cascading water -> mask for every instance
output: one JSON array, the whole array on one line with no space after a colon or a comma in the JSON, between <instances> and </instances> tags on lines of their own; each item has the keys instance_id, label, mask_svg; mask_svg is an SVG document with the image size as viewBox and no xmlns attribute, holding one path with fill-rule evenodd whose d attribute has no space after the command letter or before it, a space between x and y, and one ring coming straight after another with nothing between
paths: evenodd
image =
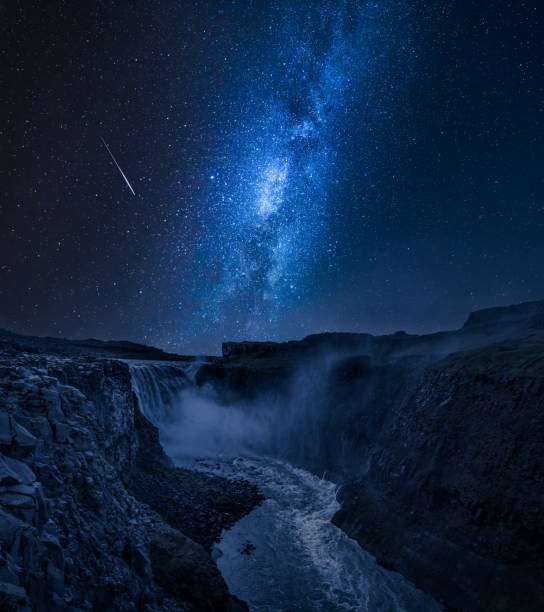
<instances>
[{"instance_id":1,"label":"cascading water","mask_svg":"<svg viewBox=\"0 0 544 612\"><path fill-rule=\"evenodd\" d=\"M252 611L264 612L377 610L390 611L432 611L441 609L437 603L398 574L378 566L374 558L332 523L331 519L340 506L336 499L336 485L278 458L296 447L298 439L307 449L311 438L318 439L323 414L316 414L316 406L323 389L312 381L306 388L300 379L295 391L284 405L267 405L262 401L248 405L222 404L212 388L198 388L194 382L200 363L131 363L131 369L134 389L141 409L146 417L159 427L162 443L166 451L178 464L231 478L243 478L257 485L267 499L223 535L215 550L216 562L232 593L246 601ZM307 424L309 432L300 431Z\"/></svg>"},{"instance_id":2,"label":"cascading water","mask_svg":"<svg viewBox=\"0 0 544 612\"><path fill-rule=\"evenodd\" d=\"M194 386L194 377L201 363L196 361L186 362L146 362L130 361L129 365L132 379L132 386L138 400L138 404L141 411L147 419L157 426L163 427L177 417L180 404L180 395L184 389Z\"/></svg>"},{"instance_id":3,"label":"cascading water","mask_svg":"<svg viewBox=\"0 0 544 612\"><path fill-rule=\"evenodd\" d=\"M141 411L148 420L158 427L162 444L168 454L179 463L191 461L196 457L222 457L261 451L268 446L271 429L268 425L265 412L254 408L222 405L213 389L196 387L195 376L203 362L178 363L164 362L130 362L133 388Z\"/></svg>"}]
</instances>

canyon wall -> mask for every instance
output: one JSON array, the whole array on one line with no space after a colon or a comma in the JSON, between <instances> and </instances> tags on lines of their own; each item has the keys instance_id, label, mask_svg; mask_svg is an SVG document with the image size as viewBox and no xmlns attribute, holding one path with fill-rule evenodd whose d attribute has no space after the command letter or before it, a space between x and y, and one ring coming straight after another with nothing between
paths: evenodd
<instances>
[{"instance_id":1,"label":"canyon wall","mask_svg":"<svg viewBox=\"0 0 544 612\"><path fill-rule=\"evenodd\" d=\"M456 609L501 610L538 610L544 602L544 418L544 338L539 337L454 355L429 367L413 394L407 401L389 406L387 420L368 447L364 474L358 474L342 488L339 498L344 505L333 520L387 566L398 570L418 585ZM532 359L535 352L541 354L538 360Z\"/></svg>"},{"instance_id":2,"label":"canyon wall","mask_svg":"<svg viewBox=\"0 0 544 612\"><path fill-rule=\"evenodd\" d=\"M174 468L159 444L157 429L138 411L129 366L122 361L84 356L69 356L30 350L5 342L0 349L0 608L4 610L137 610L243 610L247 607L231 595L207 551L223 529L249 511L260 497L251 487ZM199 542L181 532L186 528ZM167 507L165 499L179 502Z\"/></svg>"},{"instance_id":3,"label":"canyon wall","mask_svg":"<svg viewBox=\"0 0 544 612\"><path fill-rule=\"evenodd\" d=\"M84 346L4 335L0 339L0 607L25 610L43 601L48 610L86 609L241 610L245 605L231 597L208 552L221 532L261 501L254 487L173 467L162 449L156 424L163 423L163 435L173 431L172 448L182 450L197 437L195 449L221 451L278 455L339 483L342 507L333 520L384 565L396 569L453 610L541 610L544 606L544 302L474 312L460 331L418 336L399 333L378 338L367 334L319 334L294 343L226 343L222 359L182 359L161 365L108 358L109 353L140 359L147 350L124 343L92 343L92 357Z\"/></svg>"}]
</instances>

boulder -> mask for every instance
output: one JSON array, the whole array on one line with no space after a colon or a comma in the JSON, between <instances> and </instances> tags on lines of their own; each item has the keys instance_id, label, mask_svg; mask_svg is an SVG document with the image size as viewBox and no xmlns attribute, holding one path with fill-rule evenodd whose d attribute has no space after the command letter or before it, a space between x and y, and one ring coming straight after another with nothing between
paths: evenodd
<instances>
[{"instance_id":1,"label":"boulder","mask_svg":"<svg viewBox=\"0 0 544 612\"><path fill-rule=\"evenodd\" d=\"M236 612L248 609L246 605L230 595L226 584L215 564L204 548L177 531L172 530L151 541L149 546L152 569L157 583L163 587L166 592L177 598L196 605L201 612Z\"/></svg>"},{"instance_id":2,"label":"boulder","mask_svg":"<svg viewBox=\"0 0 544 612\"><path fill-rule=\"evenodd\" d=\"M13 484L30 484L36 481L35 474L27 464L21 461L0 454L0 486L5 486Z\"/></svg>"},{"instance_id":3,"label":"boulder","mask_svg":"<svg viewBox=\"0 0 544 612\"><path fill-rule=\"evenodd\" d=\"M6 582L0 582L0 609L5 612L25 612L30 610L29 602L25 588Z\"/></svg>"}]
</instances>

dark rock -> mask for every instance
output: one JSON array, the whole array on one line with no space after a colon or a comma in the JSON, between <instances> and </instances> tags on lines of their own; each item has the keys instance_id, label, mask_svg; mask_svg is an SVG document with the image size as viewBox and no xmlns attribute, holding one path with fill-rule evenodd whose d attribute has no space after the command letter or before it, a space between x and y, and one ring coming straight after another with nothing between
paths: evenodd
<instances>
[{"instance_id":1,"label":"dark rock","mask_svg":"<svg viewBox=\"0 0 544 612\"><path fill-rule=\"evenodd\" d=\"M172 531L152 541L149 546L152 568L157 583L163 587L166 592L193 605L197 610L215 612L227 611L231 612L247 610L246 606L231 596L225 583L217 568L204 548L178 532Z\"/></svg>"},{"instance_id":2,"label":"dark rock","mask_svg":"<svg viewBox=\"0 0 544 612\"><path fill-rule=\"evenodd\" d=\"M256 550L255 546L252 542L248 541L242 546L241 550L240 548L240 553L248 556L252 554L252 552Z\"/></svg>"},{"instance_id":3,"label":"dark rock","mask_svg":"<svg viewBox=\"0 0 544 612\"><path fill-rule=\"evenodd\" d=\"M25 449L33 449L38 443L38 439L34 436L22 426L15 421L13 423L13 429L14 437L13 444L21 447Z\"/></svg>"},{"instance_id":4,"label":"dark rock","mask_svg":"<svg viewBox=\"0 0 544 612\"><path fill-rule=\"evenodd\" d=\"M10 446L12 442L13 436L13 430L10 417L6 412L0 412L0 445Z\"/></svg>"},{"instance_id":5,"label":"dark rock","mask_svg":"<svg viewBox=\"0 0 544 612\"><path fill-rule=\"evenodd\" d=\"M146 504L135 499L126 488L132 480L137 480L142 466L163 469L166 474L177 473L160 446L157 429L144 418L135 407L130 371L126 363L93 358L68 351L69 355L0 350L0 399L0 567L0 609L78 610L82 609L134 610L188 610L188 602L167 594L153 577L147 543L172 531L168 524ZM195 543L211 580L217 581L218 572L209 555ZM210 518L203 522L203 532L217 536L227 519L216 521ZM168 475L168 493L183 497L188 490ZM178 511L175 526L194 528L194 522ZM220 580L212 589L223 589L224 605L236 606ZM191 605L195 610L210 603L206 589L200 591L204 599ZM206 484L206 476L198 474L189 486ZM185 546L190 548L189 539L185 538Z\"/></svg>"},{"instance_id":6,"label":"dark rock","mask_svg":"<svg viewBox=\"0 0 544 612\"><path fill-rule=\"evenodd\" d=\"M28 484L35 482L36 478L34 472L29 468L27 464L21 461L0 455L0 486L6 486L19 483Z\"/></svg>"},{"instance_id":7,"label":"dark rock","mask_svg":"<svg viewBox=\"0 0 544 612\"><path fill-rule=\"evenodd\" d=\"M0 609L6 612L23 612L30 609L29 601L25 589L19 586L10 583L0 582Z\"/></svg>"}]
</instances>

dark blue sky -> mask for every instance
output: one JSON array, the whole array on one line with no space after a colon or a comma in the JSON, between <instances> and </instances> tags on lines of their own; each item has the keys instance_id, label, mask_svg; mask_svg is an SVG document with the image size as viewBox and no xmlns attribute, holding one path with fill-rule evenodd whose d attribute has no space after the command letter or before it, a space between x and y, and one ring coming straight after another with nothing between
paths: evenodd
<instances>
[{"instance_id":1,"label":"dark blue sky","mask_svg":"<svg viewBox=\"0 0 544 612\"><path fill-rule=\"evenodd\" d=\"M258 2L9 2L1 7L2 164L0 170L0 325L18 332L76 337L126 338L180 351L217 352L221 341L231 339L289 339L324 330L421 332L461 326L469 309L544 298L544 209L542 177L544 98L543 8L536 2L349 1L345 2L276 1ZM100 140L105 139L137 194L133 196Z\"/></svg>"}]
</instances>

